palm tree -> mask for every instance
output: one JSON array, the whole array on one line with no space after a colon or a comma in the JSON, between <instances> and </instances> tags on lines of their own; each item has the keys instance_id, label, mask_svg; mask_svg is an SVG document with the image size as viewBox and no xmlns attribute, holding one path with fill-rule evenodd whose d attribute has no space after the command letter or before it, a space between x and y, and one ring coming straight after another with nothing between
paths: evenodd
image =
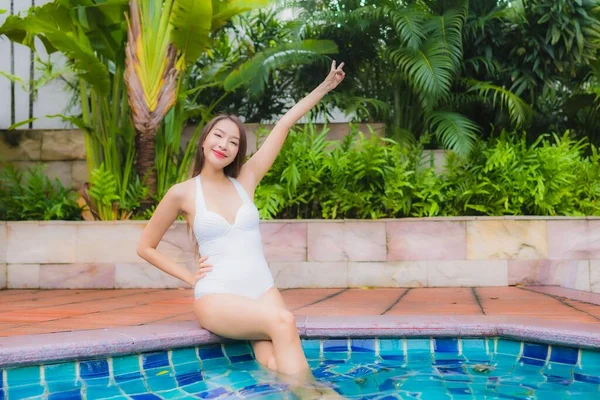
<instances>
[{"instance_id":1,"label":"palm tree","mask_svg":"<svg viewBox=\"0 0 600 400\"><path fill-rule=\"evenodd\" d=\"M234 15L267 4L264 0L245 1L197 0L130 0L130 15L127 22L129 28L126 55L126 64L125 79L136 132L136 156L135 167L139 176L144 177L152 195L156 193L157 183L155 164L156 153L155 146L155 136L165 116L177 100L177 96L182 86L182 72L198 58L209 45L209 35L211 31L219 28Z\"/></svg>"}]
</instances>

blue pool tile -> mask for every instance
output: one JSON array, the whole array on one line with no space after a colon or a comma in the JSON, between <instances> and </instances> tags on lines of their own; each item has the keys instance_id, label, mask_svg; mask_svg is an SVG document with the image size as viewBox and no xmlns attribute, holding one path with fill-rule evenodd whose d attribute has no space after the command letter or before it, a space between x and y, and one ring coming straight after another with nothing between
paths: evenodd
<instances>
[{"instance_id":1,"label":"blue pool tile","mask_svg":"<svg viewBox=\"0 0 600 400\"><path fill-rule=\"evenodd\" d=\"M524 357L537 359L542 360L546 360L548 353L548 345L544 344L530 343L524 343L522 356Z\"/></svg>"},{"instance_id":2,"label":"blue pool tile","mask_svg":"<svg viewBox=\"0 0 600 400\"><path fill-rule=\"evenodd\" d=\"M11 369L6 369L7 377L7 386L10 387L29 385L41 385L40 370L40 366L33 366L29 367L22 367Z\"/></svg>"},{"instance_id":3,"label":"blue pool tile","mask_svg":"<svg viewBox=\"0 0 600 400\"><path fill-rule=\"evenodd\" d=\"M130 397L135 400L162 400L160 397L154 394L149 393L145 393L143 394L134 395L130 396Z\"/></svg>"},{"instance_id":4,"label":"blue pool tile","mask_svg":"<svg viewBox=\"0 0 600 400\"><path fill-rule=\"evenodd\" d=\"M168 353L166 352L157 352L153 353L142 354L143 369L148 369L169 366Z\"/></svg>"},{"instance_id":5,"label":"blue pool tile","mask_svg":"<svg viewBox=\"0 0 600 400\"><path fill-rule=\"evenodd\" d=\"M574 368L576 368L572 365L550 362L545 366L543 373L547 376L556 376L572 380L573 376Z\"/></svg>"},{"instance_id":6,"label":"blue pool tile","mask_svg":"<svg viewBox=\"0 0 600 400\"><path fill-rule=\"evenodd\" d=\"M24 399L30 397L39 396L44 393L44 387L39 384L32 385L28 385L17 387L10 387L10 379L8 379L8 399Z\"/></svg>"},{"instance_id":7,"label":"blue pool tile","mask_svg":"<svg viewBox=\"0 0 600 400\"><path fill-rule=\"evenodd\" d=\"M139 372L135 372L131 373L127 373L113 376L115 377L114 378L117 383L126 382L143 378L143 375Z\"/></svg>"},{"instance_id":8,"label":"blue pool tile","mask_svg":"<svg viewBox=\"0 0 600 400\"><path fill-rule=\"evenodd\" d=\"M177 381L174 376L164 375L158 376L148 377L146 381L149 388L154 392L169 390L174 389L178 387Z\"/></svg>"},{"instance_id":9,"label":"blue pool tile","mask_svg":"<svg viewBox=\"0 0 600 400\"><path fill-rule=\"evenodd\" d=\"M140 371L139 355L128 355L126 356L116 356L111 358L113 374L116 375L126 374Z\"/></svg>"},{"instance_id":10,"label":"blue pool tile","mask_svg":"<svg viewBox=\"0 0 600 400\"><path fill-rule=\"evenodd\" d=\"M176 375L176 379L178 383L181 387L202 381L203 379L202 373L198 371L199 372L192 372L181 374Z\"/></svg>"},{"instance_id":11,"label":"blue pool tile","mask_svg":"<svg viewBox=\"0 0 600 400\"><path fill-rule=\"evenodd\" d=\"M403 354L383 354L379 356L384 360L393 361L399 361L404 362L405 360L405 358Z\"/></svg>"},{"instance_id":12,"label":"blue pool tile","mask_svg":"<svg viewBox=\"0 0 600 400\"><path fill-rule=\"evenodd\" d=\"M431 340L429 339L424 339L408 338L410 339L406 339L406 343L408 352L415 351L431 352Z\"/></svg>"},{"instance_id":13,"label":"blue pool tile","mask_svg":"<svg viewBox=\"0 0 600 400\"><path fill-rule=\"evenodd\" d=\"M323 346L323 351L326 352L347 352L348 350L348 340L346 339L329 339L324 341Z\"/></svg>"},{"instance_id":14,"label":"blue pool tile","mask_svg":"<svg viewBox=\"0 0 600 400\"><path fill-rule=\"evenodd\" d=\"M274 385L268 384L252 384L238 391L242 398L253 396L259 394L275 393L280 391L282 389Z\"/></svg>"},{"instance_id":15,"label":"blue pool tile","mask_svg":"<svg viewBox=\"0 0 600 400\"><path fill-rule=\"evenodd\" d=\"M63 392L55 393L50 394L48 398L50 400L77 400L82 399L80 388L75 390L72 390Z\"/></svg>"},{"instance_id":16,"label":"blue pool tile","mask_svg":"<svg viewBox=\"0 0 600 400\"><path fill-rule=\"evenodd\" d=\"M220 345L211 345L213 346L199 347L198 350L198 354L200 358L202 361L207 360L219 358L224 358L225 356Z\"/></svg>"},{"instance_id":17,"label":"blue pool tile","mask_svg":"<svg viewBox=\"0 0 600 400\"><path fill-rule=\"evenodd\" d=\"M343 360L330 359L326 359L321 362L322 365L334 365L343 364L346 362Z\"/></svg>"},{"instance_id":18,"label":"blue pool tile","mask_svg":"<svg viewBox=\"0 0 600 400\"><path fill-rule=\"evenodd\" d=\"M115 396L121 396L121 392L118 387L114 386L107 386L103 387L86 387L86 399L96 399L109 398Z\"/></svg>"},{"instance_id":19,"label":"blue pool tile","mask_svg":"<svg viewBox=\"0 0 600 400\"><path fill-rule=\"evenodd\" d=\"M190 395L180 389L171 389L173 390L163 391L157 392L156 395L161 397L163 399L180 399L185 398Z\"/></svg>"},{"instance_id":20,"label":"blue pool tile","mask_svg":"<svg viewBox=\"0 0 600 400\"><path fill-rule=\"evenodd\" d=\"M243 355L253 354L253 350L251 346L248 342L242 342L238 343L229 343L224 346L225 353L227 357Z\"/></svg>"},{"instance_id":21,"label":"blue pool tile","mask_svg":"<svg viewBox=\"0 0 600 400\"><path fill-rule=\"evenodd\" d=\"M552 346L551 351L550 357L550 361L573 365L577 363L579 350L575 348L569 347L556 346Z\"/></svg>"},{"instance_id":22,"label":"blue pool tile","mask_svg":"<svg viewBox=\"0 0 600 400\"><path fill-rule=\"evenodd\" d=\"M374 353L376 349L376 340L374 339L351 339L350 345L351 347L351 351L354 352L367 352Z\"/></svg>"},{"instance_id":23,"label":"blue pool tile","mask_svg":"<svg viewBox=\"0 0 600 400\"><path fill-rule=\"evenodd\" d=\"M224 357L220 357L218 358L206 359L202 361L202 369L205 370L212 370L225 367L231 365L229 359L228 359Z\"/></svg>"},{"instance_id":24,"label":"blue pool tile","mask_svg":"<svg viewBox=\"0 0 600 400\"><path fill-rule=\"evenodd\" d=\"M63 381L69 380L74 382L76 379L76 369L74 363L62 363L60 364L51 364L43 366L45 380L46 382Z\"/></svg>"},{"instance_id":25,"label":"blue pool tile","mask_svg":"<svg viewBox=\"0 0 600 400\"><path fill-rule=\"evenodd\" d=\"M545 361L540 359L534 358L522 357L518 360L523 363L535 366L543 366L545 365Z\"/></svg>"},{"instance_id":26,"label":"blue pool tile","mask_svg":"<svg viewBox=\"0 0 600 400\"><path fill-rule=\"evenodd\" d=\"M453 395L470 395L472 394L471 390L468 386L464 386L462 387L451 387L447 389L450 394Z\"/></svg>"},{"instance_id":27,"label":"blue pool tile","mask_svg":"<svg viewBox=\"0 0 600 400\"><path fill-rule=\"evenodd\" d=\"M91 361L81 361L79 365L80 371L80 377L84 379L100 377L108 377L109 373L108 364L106 360L93 360Z\"/></svg>"},{"instance_id":28,"label":"blue pool tile","mask_svg":"<svg viewBox=\"0 0 600 400\"><path fill-rule=\"evenodd\" d=\"M197 395L195 396L204 399L212 399L217 398L225 394L229 393L225 388L219 387L218 388L210 389L210 390L194 394Z\"/></svg>"},{"instance_id":29,"label":"blue pool tile","mask_svg":"<svg viewBox=\"0 0 600 400\"><path fill-rule=\"evenodd\" d=\"M143 381L139 380L130 381L122 382L118 384L122 391L128 395L141 394L148 392L148 388L145 386Z\"/></svg>"},{"instance_id":30,"label":"blue pool tile","mask_svg":"<svg viewBox=\"0 0 600 400\"><path fill-rule=\"evenodd\" d=\"M558 386L570 386L573 381L573 380L562 376L550 375L545 375L548 383L554 384Z\"/></svg>"},{"instance_id":31,"label":"blue pool tile","mask_svg":"<svg viewBox=\"0 0 600 400\"><path fill-rule=\"evenodd\" d=\"M379 354L404 355L404 350L403 341L400 339L390 339L384 338L386 339L379 339Z\"/></svg>"},{"instance_id":32,"label":"blue pool tile","mask_svg":"<svg viewBox=\"0 0 600 400\"><path fill-rule=\"evenodd\" d=\"M517 341L510 340L504 339L498 339L497 344L497 353L511 355L515 356L519 356L521 351L521 342Z\"/></svg>"},{"instance_id":33,"label":"blue pool tile","mask_svg":"<svg viewBox=\"0 0 600 400\"><path fill-rule=\"evenodd\" d=\"M582 349L581 352L581 366L584 368L592 367L596 367L600 368L600 351L594 351L586 349Z\"/></svg>"},{"instance_id":34,"label":"blue pool tile","mask_svg":"<svg viewBox=\"0 0 600 400\"><path fill-rule=\"evenodd\" d=\"M229 358L232 364L233 363L237 363L249 361L254 361L254 357L250 354L240 354L242 355L230 356Z\"/></svg>"},{"instance_id":35,"label":"blue pool tile","mask_svg":"<svg viewBox=\"0 0 600 400\"><path fill-rule=\"evenodd\" d=\"M53 393L66 392L74 390L79 390L83 386L81 381L68 380L70 381L55 381L47 382L47 386L49 393Z\"/></svg>"},{"instance_id":36,"label":"blue pool tile","mask_svg":"<svg viewBox=\"0 0 600 400\"><path fill-rule=\"evenodd\" d=\"M584 374L586 373L575 372L574 374L574 378L576 381L594 384L596 385L600 384L600 376L592 375Z\"/></svg>"},{"instance_id":37,"label":"blue pool tile","mask_svg":"<svg viewBox=\"0 0 600 400\"><path fill-rule=\"evenodd\" d=\"M194 348L184 348L180 349L175 349L171 350L171 359L174 365L195 362L199 363L197 356L197 350Z\"/></svg>"},{"instance_id":38,"label":"blue pool tile","mask_svg":"<svg viewBox=\"0 0 600 400\"><path fill-rule=\"evenodd\" d=\"M454 338L435 338L434 341L434 348L435 352L448 353L458 353L458 339Z\"/></svg>"},{"instance_id":39,"label":"blue pool tile","mask_svg":"<svg viewBox=\"0 0 600 400\"><path fill-rule=\"evenodd\" d=\"M303 349L307 352L320 352L320 349L321 341L317 339L302 339L301 341Z\"/></svg>"},{"instance_id":40,"label":"blue pool tile","mask_svg":"<svg viewBox=\"0 0 600 400\"><path fill-rule=\"evenodd\" d=\"M197 372L201 371L201 367L199 363L200 362L191 362L189 363L177 364L174 366L175 374L178 375L189 374L187 373Z\"/></svg>"}]
</instances>

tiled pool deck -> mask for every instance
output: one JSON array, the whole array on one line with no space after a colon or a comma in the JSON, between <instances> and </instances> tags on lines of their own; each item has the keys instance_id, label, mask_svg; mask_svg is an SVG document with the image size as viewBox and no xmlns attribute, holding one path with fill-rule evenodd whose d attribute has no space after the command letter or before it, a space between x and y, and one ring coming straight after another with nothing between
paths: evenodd
<instances>
[{"instance_id":1,"label":"tiled pool deck","mask_svg":"<svg viewBox=\"0 0 600 400\"><path fill-rule=\"evenodd\" d=\"M503 336L600 349L600 295L556 287L531 287L425 288L331 289L291 289L282 291L287 306L296 315L299 330L304 337L391 336ZM191 309L194 295L191 290L136 289L130 290L0 290L0 366L113 353L128 353L215 342L221 339L199 328Z\"/></svg>"}]
</instances>

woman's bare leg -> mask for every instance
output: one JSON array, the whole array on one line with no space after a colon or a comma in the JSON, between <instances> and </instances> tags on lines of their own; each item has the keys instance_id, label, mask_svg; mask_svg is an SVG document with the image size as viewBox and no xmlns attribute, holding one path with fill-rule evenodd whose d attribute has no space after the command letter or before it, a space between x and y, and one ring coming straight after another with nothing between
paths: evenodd
<instances>
[{"instance_id":1,"label":"woman's bare leg","mask_svg":"<svg viewBox=\"0 0 600 400\"><path fill-rule=\"evenodd\" d=\"M291 375L301 374L310 370L302 348L293 314L286 310L268 303L250 299L246 297L229 294L209 294L201 297L194 302L194 309L196 316L202 327L220 336L234 339L245 340L272 341L278 371L284 374Z\"/></svg>"},{"instance_id":2,"label":"woman's bare leg","mask_svg":"<svg viewBox=\"0 0 600 400\"><path fill-rule=\"evenodd\" d=\"M277 371L277 366L273 344L271 340L263 340L259 341L252 341L252 344L256 358L259 363L272 370ZM257 300L259 301L272 306L283 309L287 309L286 305L278 289L274 287L272 287Z\"/></svg>"}]
</instances>

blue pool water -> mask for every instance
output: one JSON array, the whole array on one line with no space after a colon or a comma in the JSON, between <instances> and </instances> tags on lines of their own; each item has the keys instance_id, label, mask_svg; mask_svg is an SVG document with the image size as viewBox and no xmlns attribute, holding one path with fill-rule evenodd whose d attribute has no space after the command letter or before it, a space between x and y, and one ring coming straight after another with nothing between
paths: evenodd
<instances>
[{"instance_id":1,"label":"blue pool water","mask_svg":"<svg viewBox=\"0 0 600 400\"><path fill-rule=\"evenodd\" d=\"M379 339L318 339L303 340L303 345L315 377L347 398L364 399L600 399L600 352L589 350L508 340L500 338L460 339L446 338L414 339ZM297 398L275 374L262 368L256 363L250 346L245 341L221 345L213 345L126 356L5 369L0 376L0 399L133 399L138 400L191 398L214 399L236 399L243 398L274 399Z\"/></svg>"}]
</instances>

